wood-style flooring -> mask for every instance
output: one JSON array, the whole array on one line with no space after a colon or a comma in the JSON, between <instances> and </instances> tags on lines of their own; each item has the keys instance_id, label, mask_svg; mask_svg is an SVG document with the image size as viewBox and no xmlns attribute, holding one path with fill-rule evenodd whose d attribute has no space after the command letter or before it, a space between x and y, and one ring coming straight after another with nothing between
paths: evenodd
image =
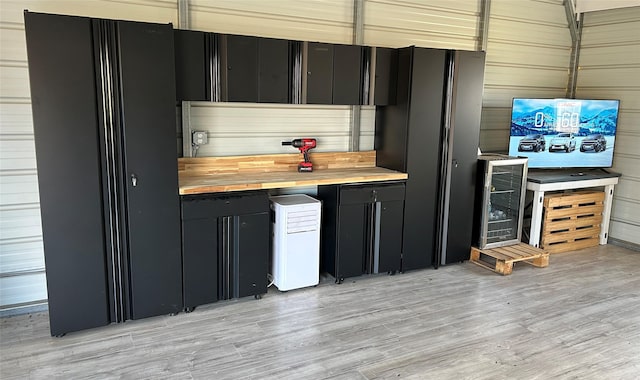
<instances>
[{"instance_id":1,"label":"wood-style flooring","mask_svg":"<svg viewBox=\"0 0 640 380\"><path fill-rule=\"evenodd\" d=\"M145 319L70 334L61 338L49 337L47 313L1 318L0 379L165 379L589 379L640 379L640 253L609 245L568 253L552 255L548 268L536 268L519 262L510 276L502 276L468 262L391 276L379 275L359 278L337 285L327 281L316 287L280 293L273 287L261 301L250 298L201 306L191 313Z\"/></svg>"}]
</instances>

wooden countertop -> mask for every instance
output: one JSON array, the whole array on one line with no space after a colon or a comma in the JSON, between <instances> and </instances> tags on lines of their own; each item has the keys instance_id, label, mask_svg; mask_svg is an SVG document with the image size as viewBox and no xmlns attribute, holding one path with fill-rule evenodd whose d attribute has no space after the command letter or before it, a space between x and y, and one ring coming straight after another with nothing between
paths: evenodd
<instances>
[{"instance_id":1,"label":"wooden countertop","mask_svg":"<svg viewBox=\"0 0 640 380\"><path fill-rule=\"evenodd\" d=\"M378 167L370 168L357 168L317 170L309 173L289 172L278 172L231 174L199 175L180 178L180 195L220 192L295 187L336 184L408 179L408 174Z\"/></svg>"},{"instance_id":2,"label":"wooden countertop","mask_svg":"<svg viewBox=\"0 0 640 380\"><path fill-rule=\"evenodd\" d=\"M375 151L365 152L322 153L312 154L311 159L314 164L314 172L297 173L297 163L300 159L300 155L280 155L213 158L185 158L179 160L179 194L184 195L221 192L298 187L335 184L370 182L408 179L408 174L375 166Z\"/></svg>"}]
</instances>

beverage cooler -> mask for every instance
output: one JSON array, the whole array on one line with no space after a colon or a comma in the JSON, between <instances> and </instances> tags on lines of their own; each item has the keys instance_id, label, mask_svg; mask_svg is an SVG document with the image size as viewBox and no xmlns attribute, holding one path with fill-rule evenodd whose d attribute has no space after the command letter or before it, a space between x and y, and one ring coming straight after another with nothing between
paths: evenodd
<instances>
[{"instance_id":1,"label":"beverage cooler","mask_svg":"<svg viewBox=\"0 0 640 380\"><path fill-rule=\"evenodd\" d=\"M482 249L492 248L520 243L522 229L527 170L527 158L516 157L493 154L483 154L478 157L478 163L475 210L474 215L473 244Z\"/></svg>"}]
</instances>

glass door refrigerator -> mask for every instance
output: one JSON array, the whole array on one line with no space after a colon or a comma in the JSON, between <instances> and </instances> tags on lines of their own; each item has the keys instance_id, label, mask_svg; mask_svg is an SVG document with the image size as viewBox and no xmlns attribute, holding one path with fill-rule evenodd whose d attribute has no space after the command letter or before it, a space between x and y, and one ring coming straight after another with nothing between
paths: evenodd
<instances>
[{"instance_id":1,"label":"glass door refrigerator","mask_svg":"<svg viewBox=\"0 0 640 380\"><path fill-rule=\"evenodd\" d=\"M478 157L478 163L475 211L474 216L473 243L480 249L487 249L520 243L522 229L527 170L527 158L516 157L494 154L483 154Z\"/></svg>"}]
</instances>

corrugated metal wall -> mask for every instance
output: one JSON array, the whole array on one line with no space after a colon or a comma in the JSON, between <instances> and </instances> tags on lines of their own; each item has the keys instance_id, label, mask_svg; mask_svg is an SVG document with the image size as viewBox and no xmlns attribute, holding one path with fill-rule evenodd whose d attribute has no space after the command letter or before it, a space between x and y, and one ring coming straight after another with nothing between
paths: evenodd
<instances>
[{"instance_id":1,"label":"corrugated metal wall","mask_svg":"<svg viewBox=\"0 0 640 380\"><path fill-rule=\"evenodd\" d=\"M508 152L511 101L515 97L538 97L542 98L565 97L569 70L572 41L562 0L529 0L525 1L501 0L491 0L488 38L480 142L480 148L484 151Z\"/></svg>"},{"instance_id":2,"label":"corrugated metal wall","mask_svg":"<svg viewBox=\"0 0 640 380\"><path fill-rule=\"evenodd\" d=\"M404 47L413 45L423 47L468 50L476 50L479 20L480 2L476 0L461 0L457 1L445 0L364 0L364 44L373 46L394 47Z\"/></svg>"},{"instance_id":3,"label":"corrugated metal wall","mask_svg":"<svg viewBox=\"0 0 640 380\"><path fill-rule=\"evenodd\" d=\"M135 2L109 1L57 1L51 0L29 1L15 1L1 0L0 5L0 310L47 301L46 286L35 155L23 18L24 9L32 11L168 23L177 21L177 5L175 1L149 0L139 0Z\"/></svg>"},{"instance_id":4,"label":"corrugated metal wall","mask_svg":"<svg viewBox=\"0 0 640 380\"><path fill-rule=\"evenodd\" d=\"M620 99L620 111L616 136L614 160L612 170L623 174L615 190L610 229L610 238L640 245L640 19L640 7L634 7L605 11L586 13L584 17L576 94L576 98Z\"/></svg>"}]
</instances>

